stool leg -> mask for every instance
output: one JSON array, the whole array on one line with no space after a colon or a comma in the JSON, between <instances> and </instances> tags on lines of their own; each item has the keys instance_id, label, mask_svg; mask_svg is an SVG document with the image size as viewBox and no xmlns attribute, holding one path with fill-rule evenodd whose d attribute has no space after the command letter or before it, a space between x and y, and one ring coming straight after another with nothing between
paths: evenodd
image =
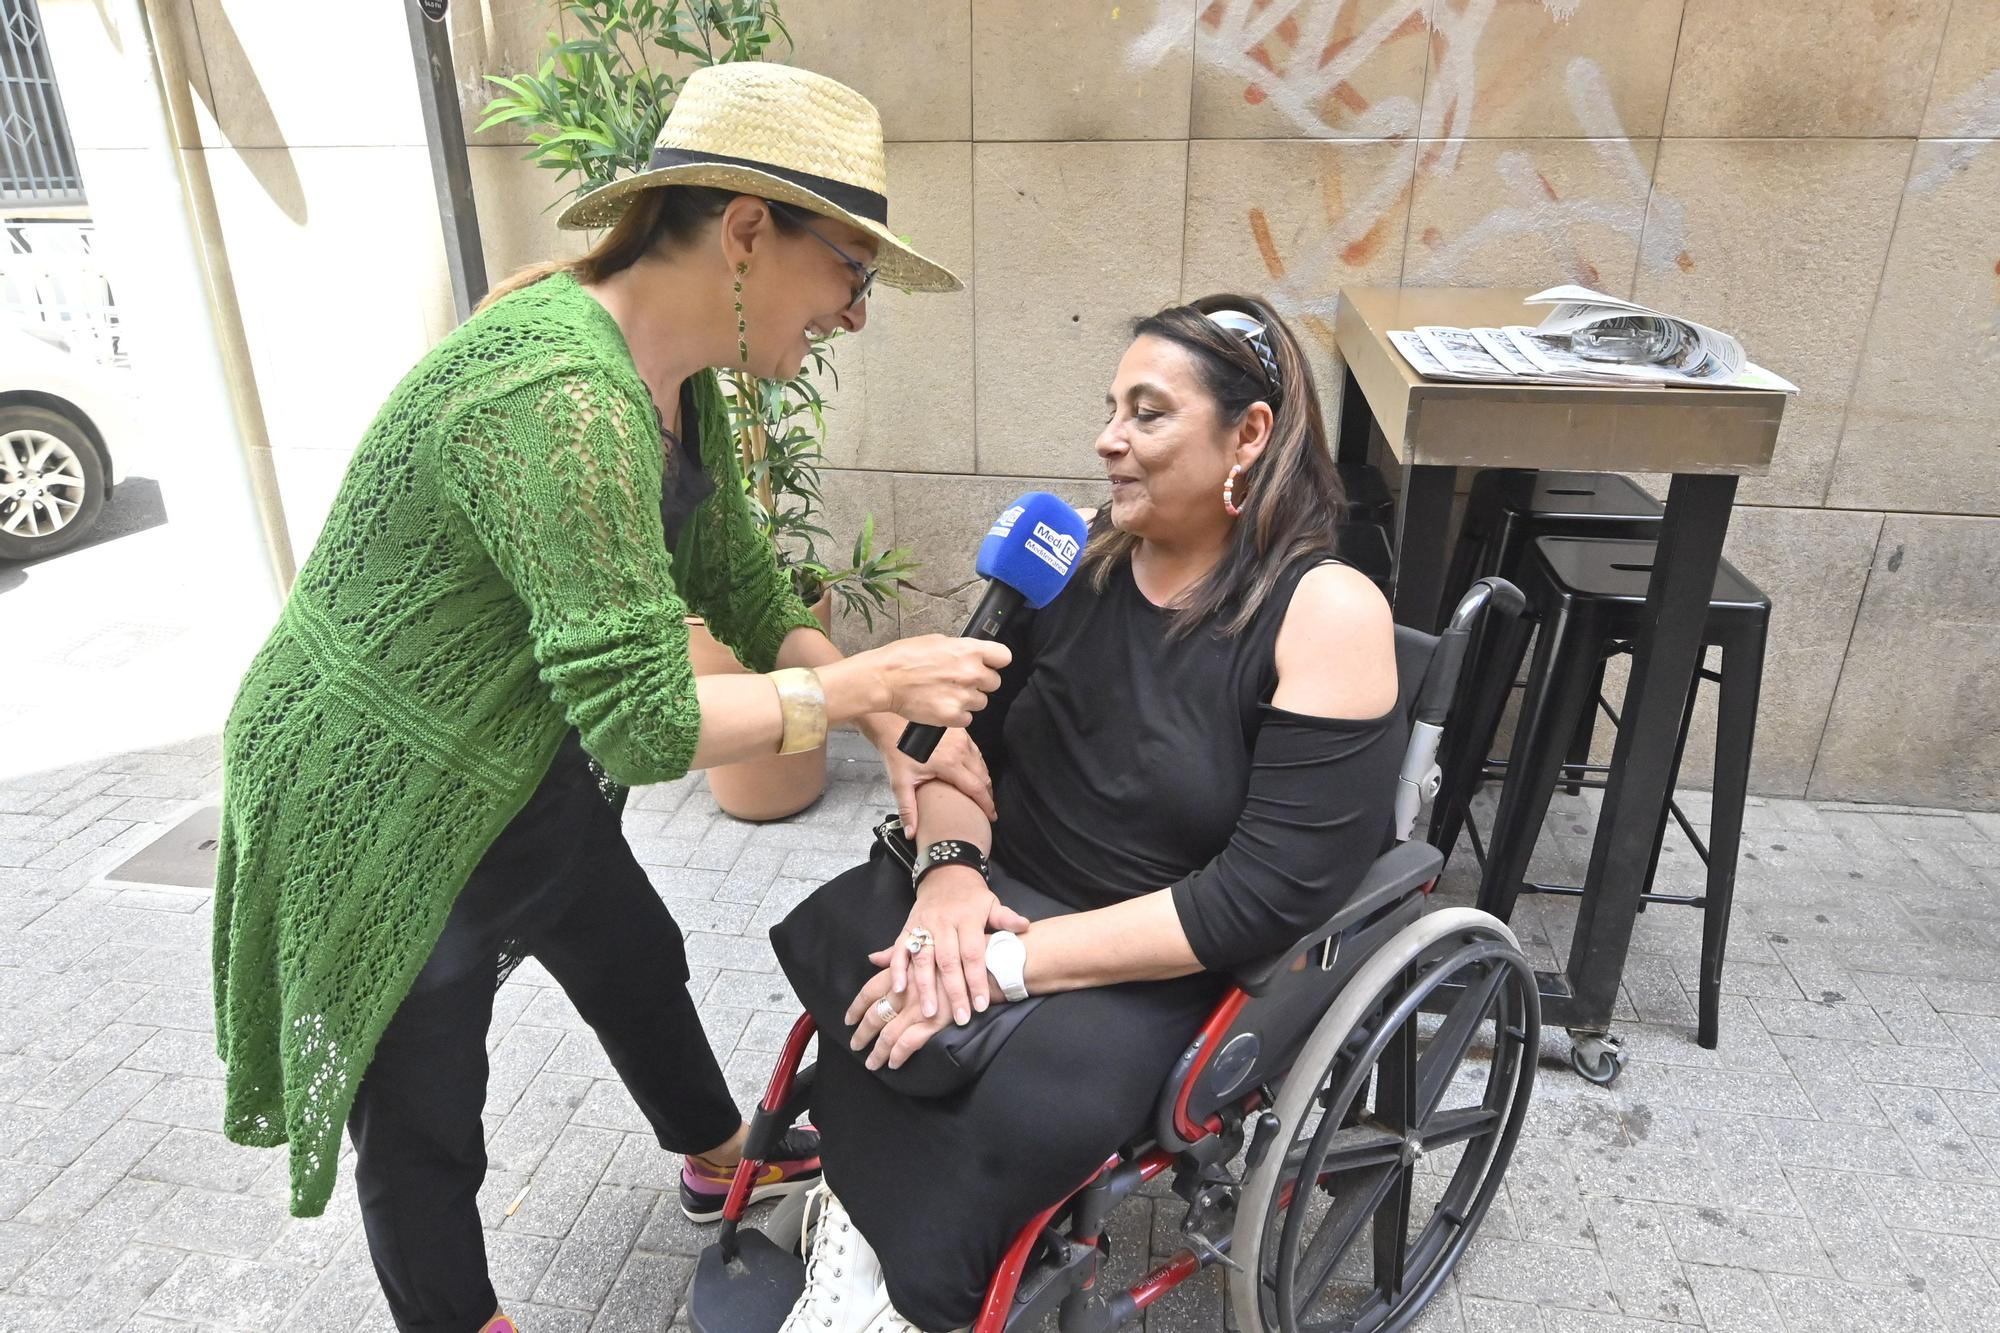
<instances>
[{"instance_id":1,"label":"stool leg","mask_svg":"<svg viewBox=\"0 0 2000 1333\"><path fill-rule=\"evenodd\" d=\"M1660 811L1659 822L1642 886L1642 895L1638 907L1638 911L1645 912L1647 905L1643 893L1651 891L1655 878L1667 831L1672 820L1671 807L1675 791L1670 786L1667 798ZM1681 771L1693 716L1698 703L1701 678L1698 674L1691 682L1678 733L1672 769L1676 782Z\"/></svg>"},{"instance_id":2,"label":"stool leg","mask_svg":"<svg viewBox=\"0 0 2000 1333\"><path fill-rule=\"evenodd\" d=\"M1606 659L1600 655L1587 692L1584 704L1577 718L1575 731L1565 759L1566 765L1585 765L1589 763L1598 710L1598 700L1603 691ZM1565 781L1564 788L1566 794L1574 796L1580 794L1581 788L1575 781ZM1567 771L1564 777L1573 779L1581 775Z\"/></svg>"},{"instance_id":3,"label":"stool leg","mask_svg":"<svg viewBox=\"0 0 2000 1333\"><path fill-rule=\"evenodd\" d=\"M1738 859L1760 689L1763 647L1761 634L1750 641L1725 648L1717 710L1717 737L1698 1005L1698 1045L1713 1050L1719 1042L1719 996Z\"/></svg>"},{"instance_id":4,"label":"stool leg","mask_svg":"<svg viewBox=\"0 0 2000 1333\"><path fill-rule=\"evenodd\" d=\"M1507 778L1495 820L1478 905L1504 920L1510 919L1554 792L1577 703L1588 685L1600 645L1587 637L1592 618L1560 605L1543 620L1508 762Z\"/></svg>"},{"instance_id":5,"label":"stool leg","mask_svg":"<svg viewBox=\"0 0 2000 1333\"><path fill-rule=\"evenodd\" d=\"M1468 816L1469 804L1480 785L1480 777L1511 691L1511 684L1526 656L1531 625L1523 619L1494 617L1487 624L1462 670L1460 696L1455 713L1447 724L1441 763L1441 786L1435 802L1428 840L1449 859Z\"/></svg>"},{"instance_id":6,"label":"stool leg","mask_svg":"<svg viewBox=\"0 0 2000 1333\"><path fill-rule=\"evenodd\" d=\"M1456 540L1444 584L1443 607L1448 611L1456 606L1476 578L1491 571L1485 567L1489 545L1484 535L1476 530L1474 516L1468 513L1461 524L1461 530Z\"/></svg>"}]
</instances>

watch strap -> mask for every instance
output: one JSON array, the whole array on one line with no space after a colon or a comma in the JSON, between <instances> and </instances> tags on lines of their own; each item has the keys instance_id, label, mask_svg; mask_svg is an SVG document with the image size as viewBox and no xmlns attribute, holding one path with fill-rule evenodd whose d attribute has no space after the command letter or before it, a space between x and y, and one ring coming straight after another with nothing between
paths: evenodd
<instances>
[{"instance_id":1,"label":"watch strap","mask_svg":"<svg viewBox=\"0 0 2000 1333\"><path fill-rule=\"evenodd\" d=\"M1025 983L1025 946L1016 933L1009 931L998 931L989 935L986 958L988 974L1000 985L1004 997L1011 1002L1019 1002L1030 998Z\"/></svg>"}]
</instances>

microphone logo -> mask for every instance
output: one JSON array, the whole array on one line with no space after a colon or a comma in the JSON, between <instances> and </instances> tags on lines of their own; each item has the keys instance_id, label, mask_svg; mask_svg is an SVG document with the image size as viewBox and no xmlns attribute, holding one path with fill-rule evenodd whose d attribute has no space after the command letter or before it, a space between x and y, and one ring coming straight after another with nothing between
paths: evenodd
<instances>
[{"instance_id":1,"label":"microphone logo","mask_svg":"<svg viewBox=\"0 0 2000 1333\"><path fill-rule=\"evenodd\" d=\"M1082 544L1072 535L1055 530L1045 523L1037 522L1031 539L1025 544L1027 549L1066 578Z\"/></svg>"},{"instance_id":2,"label":"microphone logo","mask_svg":"<svg viewBox=\"0 0 2000 1333\"><path fill-rule=\"evenodd\" d=\"M1005 537L1010 533L1015 523L1025 511L1025 506L1016 504L1003 512L995 522L988 534L989 537Z\"/></svg>"}]
</instances>

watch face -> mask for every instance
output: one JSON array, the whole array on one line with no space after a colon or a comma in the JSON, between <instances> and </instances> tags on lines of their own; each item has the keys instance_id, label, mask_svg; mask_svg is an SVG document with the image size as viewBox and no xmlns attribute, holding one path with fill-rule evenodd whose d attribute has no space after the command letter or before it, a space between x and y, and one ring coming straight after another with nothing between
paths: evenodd
<instances>
[{"instance_id":1,"label":"watch face","mask_svg":"<svg viewBox=\"0 0 2000 1333\"><path fill-rule=\"evenodd\" d=\"M988 939L987 958L988 970L1001 985L1004 993L1011 1001L1026 998L1024 979L1026 949L1023 941L1010 933L997 933Z\"/></svg>"},{"instance_id":2,"label":"watch face","mask_svg":"<svg viewBox=\"0 0 2000 1333\"><path fill-rule=\"evenodd\" d=\"M1025 945L1016 937L1010 934L996 937L989 937L987 956L990 961L997 961L1012 970L1018 971L1025 957Z\"/></svg>"}]
</instances>

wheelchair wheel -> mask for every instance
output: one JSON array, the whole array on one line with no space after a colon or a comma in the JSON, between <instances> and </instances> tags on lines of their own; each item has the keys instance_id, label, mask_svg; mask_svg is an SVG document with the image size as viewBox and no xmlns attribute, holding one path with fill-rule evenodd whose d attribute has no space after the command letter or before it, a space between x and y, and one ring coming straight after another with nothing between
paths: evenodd
<instances>
[{"instance_id":1,"label":"wheelchair wheel","mask_svg":"<svg viewBox=\"0 0 2000 1333\"><path fill-rule=\"evenodd\" d=\"M1475 908L1451 908L1427 915L1402 930L1354 975L1303 1047L1258 1135L1232 1238L1231 1300L1242 1333L1374 1333L1405 1328L1440 1287L1487 1211L1512 1152L1529 1104L1539 1038L1539 997L1534 975L1507 926ZM1467 1062L1482 1047L1490 1059Z\"/></svg>"}]
</instances>

